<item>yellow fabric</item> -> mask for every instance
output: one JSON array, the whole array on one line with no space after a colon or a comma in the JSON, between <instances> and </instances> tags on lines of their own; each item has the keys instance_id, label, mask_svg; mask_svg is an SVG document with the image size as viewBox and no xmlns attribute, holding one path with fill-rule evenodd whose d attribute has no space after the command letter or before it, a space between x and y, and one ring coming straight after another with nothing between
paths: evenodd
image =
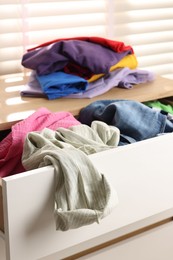
<instances>
[{"instance_id":1,"label":"yellow fabric","mask_svg":"<svg viewBox=\"0 0 173 260\"><path fill-rule=\"evenodd\" d=\"M114 65L110 67L110 72L118 68L120 68L127 67L131 69L135 69L136 68L138 64L136 56L133 54L131 54L124 57L124 58ZM92 76L88 81L89 83L95 81L100 78L104 76L106 74L96 74Z\"/></svg>"}]
</instances>

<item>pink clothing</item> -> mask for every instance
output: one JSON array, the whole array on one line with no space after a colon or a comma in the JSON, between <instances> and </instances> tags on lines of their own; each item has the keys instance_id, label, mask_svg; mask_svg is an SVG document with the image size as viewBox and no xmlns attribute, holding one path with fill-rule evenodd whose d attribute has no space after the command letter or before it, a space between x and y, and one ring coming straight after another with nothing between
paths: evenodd
<instances>
[{"instance_id":1,"label":"pink clothing","mask_svg":"<svg viewBox=\"0 0 173 260\"><path fill-rule=\"evenodd\" d=\"M45 108L41 108L24 120L18 123L13 126L10 134L4 139L0 142L0 177L4 177L15 174L25 171L21 161L21 158L23 150L23 146L27 133L33 131L40 131L44 128L48 128L54 130L60 127L68 128L74 125L80 124L80 122L75 119L71 113L67 112L59 112L53 113Z\"/></svg>"}]
</instances>

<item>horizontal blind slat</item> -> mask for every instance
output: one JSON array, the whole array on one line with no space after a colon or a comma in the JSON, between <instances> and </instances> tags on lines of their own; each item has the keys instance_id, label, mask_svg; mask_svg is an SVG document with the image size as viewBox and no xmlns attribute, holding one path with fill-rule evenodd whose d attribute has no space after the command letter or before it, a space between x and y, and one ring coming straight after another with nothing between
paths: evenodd
<instances>
[{"instance_id":1,"label":"horizontal blind slat","mask_svg":"<svg viewBox=\"0 0 173 260\"><path fill-rule=\"evenodd\" d=\"M67 6L70 3L79 4L81 2L88 2L86 3L90 4L94 2L98 2L98 3L102 1L105 1L103 0L81 0L83 1L79 0L58 0L59 3L66 3ZM49 4L54 3L54 4L58 1L56 0L49 0L51 1L43 0L26 0L25 2L28 4L39 3L41 5L44 3L51 3ZM6 4L10 5L14 4L15 1L15 4L21 5L21 0L1 0L0 3L0 5L4 5ZM23 2L24 4L24 1Z\"/></svg>"},{"instance_id":2,"label":"horizontal blind slat","mask_svg":"<svg viewBox=\"0 0 173 260\"><path fill-rule=\"evenodd\" d=\"M134 44L133 48L135 52L138 57L142 56L146 56L150 55L163 53L163 54L165 53L169 53L173 52L173 46L172 42L173 41L169 42L163 41L165 42L159 43L161 42L157 43L158 42L151 44L140 45L136 46Z\"/></svg>"},{"instance_id":3,"label":"horizontal blind slat","mask_svg":"<svg viewBox=\"0 0 173 260\"><path fill-rule=\"evenodd\" d=\"M152 71L156 74L161 75L168 74L173 75L173 63L167 63L169 64L164 64L153 66L147 66L145 67L139 66L140 70L141 69Z\"/></svg>"},{"instance_id":4,"label":"horizontal blind slat","mask_svg":"<svg viewBox=\"0 0 173 260\"><path fill-rule=\"evenodd\" d=\"M106 24L105 23L105 18L104 14L86 14L84 15L78 15L58 17L51 17L37 18L33 19L31 18L28 25L29 31L38 31L51 29L50 30L56 29L62 28L60 29L67 28L70 30L70 28L79 27L95 26L98 25L98 26Z\"/></svg>"},{"instance_id":5,"label":"horizontal blind slat","mask_svg":"<svg viewBox=\"0 0 173 260\"><path fill-rule=\"evenodd\" d=\"M118 12L122 11L139 10L156 9L168 8L172 8L173 4L173 0L164 0L166 1L160 0L153 0L155 1L147 0L114 0L114 4L116 7L116 11Z\"/></svg>"},{"instance_id":6,"label":"horizontal blind slat","mask_svg":"<svg viewBox=\"0 0 173 260\"><path fill-rule=\"evenodd\" d=\"M58 16L82 14L91 14L101 12L105 12L105 1L93 1L89 6L88 1L83 1L77 2L75 3L74 1L70 3L63 2L49 3L36 4L32 4L28 5L28 13L30 17L34 17L49 16L49 15L54 16ZM39 8L39 13L38 11Z\"/></svg>"},{"instance_id":7,"label":"horizontal blind slat","mask_svg":"<svg viewBox=\"0 0 173 260\"><path fill-rule=\"evenodd\" d=\"M128 43L126 44L130 44L133 46L143 45L147 44L160 43L169 42L173 42L173 30L169 31L165 31L161 33L159 32L153 32L142 34L141 34L123 35L122 37L122 35L118 37L119 36L115 37L114 35L114 39L120 39L118 40Z\"/></svg>"},{"instance_id":8,"label":"horizontal blind slat","mask_svg":"<svg viewBox=\"0 0 173 260\"><path fill-rule=\"evenodd\" d=\"M169 19L171 20L162 20L158 22L159 21L150 21L134 23L120 24L114 26L114 31L115 35L121 36L122 35L136 35L144 33L149 33L154 32L154 33L158 32L161 33L165 31L172 31L173 29L173 19Z\"/></svg>"},{"instance_id":9,"label":"horizontal blind slat","mask_svg":"<svg viewBox=\"0 0 173 260\"><path fill-rule=\"evenodd\" d=\"M121 24L125 23L126 24L136 22L148 21L148 22L165 20L172 19L173 19L173 8L164 8L162 9L144 10L136 10L120 12L116 11L113 15L114 20L112 21L117 24Z\"/></svg>"},{"instance_id":10,"label":"horizontal blind slat","mask_svg":"<svg viewBox=\"0 0 173 260\"><path fill-rule=\"evenodd\" d=\"M157 65L161 65L166 64L173 63L173 52L169 52L171 53L165 53L153 55L144 56L142 57L138 56L138 62L139 66L143 66L144 67L148 66L148 67Z\"/></svg>"},{"instance_id":11,"label":"horizontal blind slat","mask_svg":"<svg viewBox=\"0 0 173 260\"><path fill-rule=\"evenodd\" d=\"M0 62L0 75L13 74L18 73L23 71L24 69L21 65L21 60L12 60L8 61Z\"/></svg>"},{"instance_id":12,"label":"horizontal blind slat","mask_svg":"<svg viewBox=\"0 0 173 260\"><path fill-rule=\"evenodd\" d=\"M72 5L73 6L69 6L63 2L64 6L63 6L58 3L56 3L51 6L50 4L41 5L35 5L31 6L31 5L26 6L29 17L34 17L55 16L63 16L81 14L87 14L100 13L100 12L104 13L105 11L105 5L104 5L101 0L101 3L96 5L88 6L88 4L84 5L85 4L78 4L76 7ZM22 16L22 7L19 5L1 5L0 8L0 22L2 19L6 21L12 19L18 18L19 20Z\"/></svg>"},{"instance_id":13,"label":"horizontal blind slat","mask_svg":"<svg viewBox=\"0 0 173 260\"><path fill-rule=\"evenodd\" d=\"M12 33L8 34L9 33L0 35L0 48L20 46L22 46L23 42L23 37L22 33Z\"/></svg>"},{"instance_id":14,"label":"horizontal blind slat","mask_svg":"<svg viewBox=\"0 0 173 260\"><path fill-rule=\"evenodd\" d=\"M20 60L23 54L23 47L21 46L17 47L3 48L0 49L0 61L7 61L16 60Z\"/></svg>"},{"instance_id":15,"label":"horizontal blind slat","mask_svg":"<svg viewBox=\"0 0 173 260\"><path fill-rule=\"evenodd\" d=\"M106 31L105 26L99 25L101 26L94 26L80 27L70 28L70 30L67 28L60 29L56 30L49 30L41 32L33 32L29 33L30 43L32 44L28 45L28 48L32 48L31 47L42 43L46 41L50 41L54 39L70 37L85 36L89 35L90 36L95 36L106 37ZM45 36L46 34L46 38Z\"/></svg>"}]
</instances>

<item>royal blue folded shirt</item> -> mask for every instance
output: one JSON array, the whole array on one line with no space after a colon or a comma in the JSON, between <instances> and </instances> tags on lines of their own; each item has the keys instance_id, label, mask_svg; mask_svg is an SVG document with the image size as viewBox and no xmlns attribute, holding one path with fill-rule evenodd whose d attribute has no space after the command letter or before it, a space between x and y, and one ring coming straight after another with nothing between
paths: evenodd
<instances>
[{"instance_id":1,"label":"royal blue folded shirt","mask_svg":"<svg viewBox=\"0 0 173 260\"><path fill-rule=\"evenodd\" d=\"M41 75L40 77L37 73L36 76L37 80L38 80L43 92L47 95L48 99L54 99L64 97L70 94L73 94L82 92L86 90L88 85L88 83L85 79L75 75L69 74L59 71L60 72L56 72L45 75Z\"/></svg>"}]
</instances>

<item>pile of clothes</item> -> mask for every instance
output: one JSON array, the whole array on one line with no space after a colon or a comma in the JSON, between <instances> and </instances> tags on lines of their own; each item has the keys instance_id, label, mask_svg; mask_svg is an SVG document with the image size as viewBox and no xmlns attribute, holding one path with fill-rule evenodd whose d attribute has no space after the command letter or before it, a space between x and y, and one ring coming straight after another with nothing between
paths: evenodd
<instances>
[{"instance_id":1,"label":"pile of clothes","mask_svg":"<svg viewBox=\"0 0 173 260\"><path fill-rule=\"evenodd\" d=\"M22 57L22 65L32 71L28 82L21 91L21 96L31 96L44 97L50 99L54 99L63 97L70 98L91 98L105 93L115 87L130 88L135 84L143 83L154 80L154 75L151 71L142 70L137 68L138 64L136 56L132 47L131 46L127 46L122 42L94 36L92 37L79 37L59 39L47 42L28 50Z\"/></svg>"},{"instance_id":2,"label":"pile of clothes","mask_svg":"<svg viewBox=\"0 0 173 260\"><path fill-rule=\"evenodd\" d=\"M45 166L53 165L55 174L55 204L54 213L56 225L56 229L64 231L95 223L99 223L101 219L109 215L118 204L118 198L115 187L113 187L105 174L99 172L90 159L88 155L119 147L117 146L127 145L161 135L173 132L173 116L172 107L168 107L169 111L160 111L160 109L151 109L152 106L161 105L158 101L145 104L136 101L123 99L121 100L100 100L93 102L81 110L77 120L70 112L57 112L53 113L45 108L40 108L27 118L13 125L11 131L0 143L0 178ZM172 111L172 117L169 115Z\"/></svg>"},{"instance_id":3,"label":"pile of clothes","mask_svg":"<svg viewBox=\"0 0 173 260\"><path fill-rule=\"evenodd\" d=\"M91 224L95 222L99 223L101 219L110 214L117 204L118 200L116 190L109 182L106 176L97 170L90 160L88 156L90 154L114 148L118 145L120 133L117 127L109 126L103 122L97 121L93 122L91 127L82 124L68 112L61 112L53 113L45 108L41 108L25 119L13 126L11 132L0 144L0 177L4 177L22 172L26 170L30 170L50 165L54 166L55 180L55 187L54 191L55 205L53 214L55 218L56 229L64 231Z\"/></svg>"}]
</instances>

